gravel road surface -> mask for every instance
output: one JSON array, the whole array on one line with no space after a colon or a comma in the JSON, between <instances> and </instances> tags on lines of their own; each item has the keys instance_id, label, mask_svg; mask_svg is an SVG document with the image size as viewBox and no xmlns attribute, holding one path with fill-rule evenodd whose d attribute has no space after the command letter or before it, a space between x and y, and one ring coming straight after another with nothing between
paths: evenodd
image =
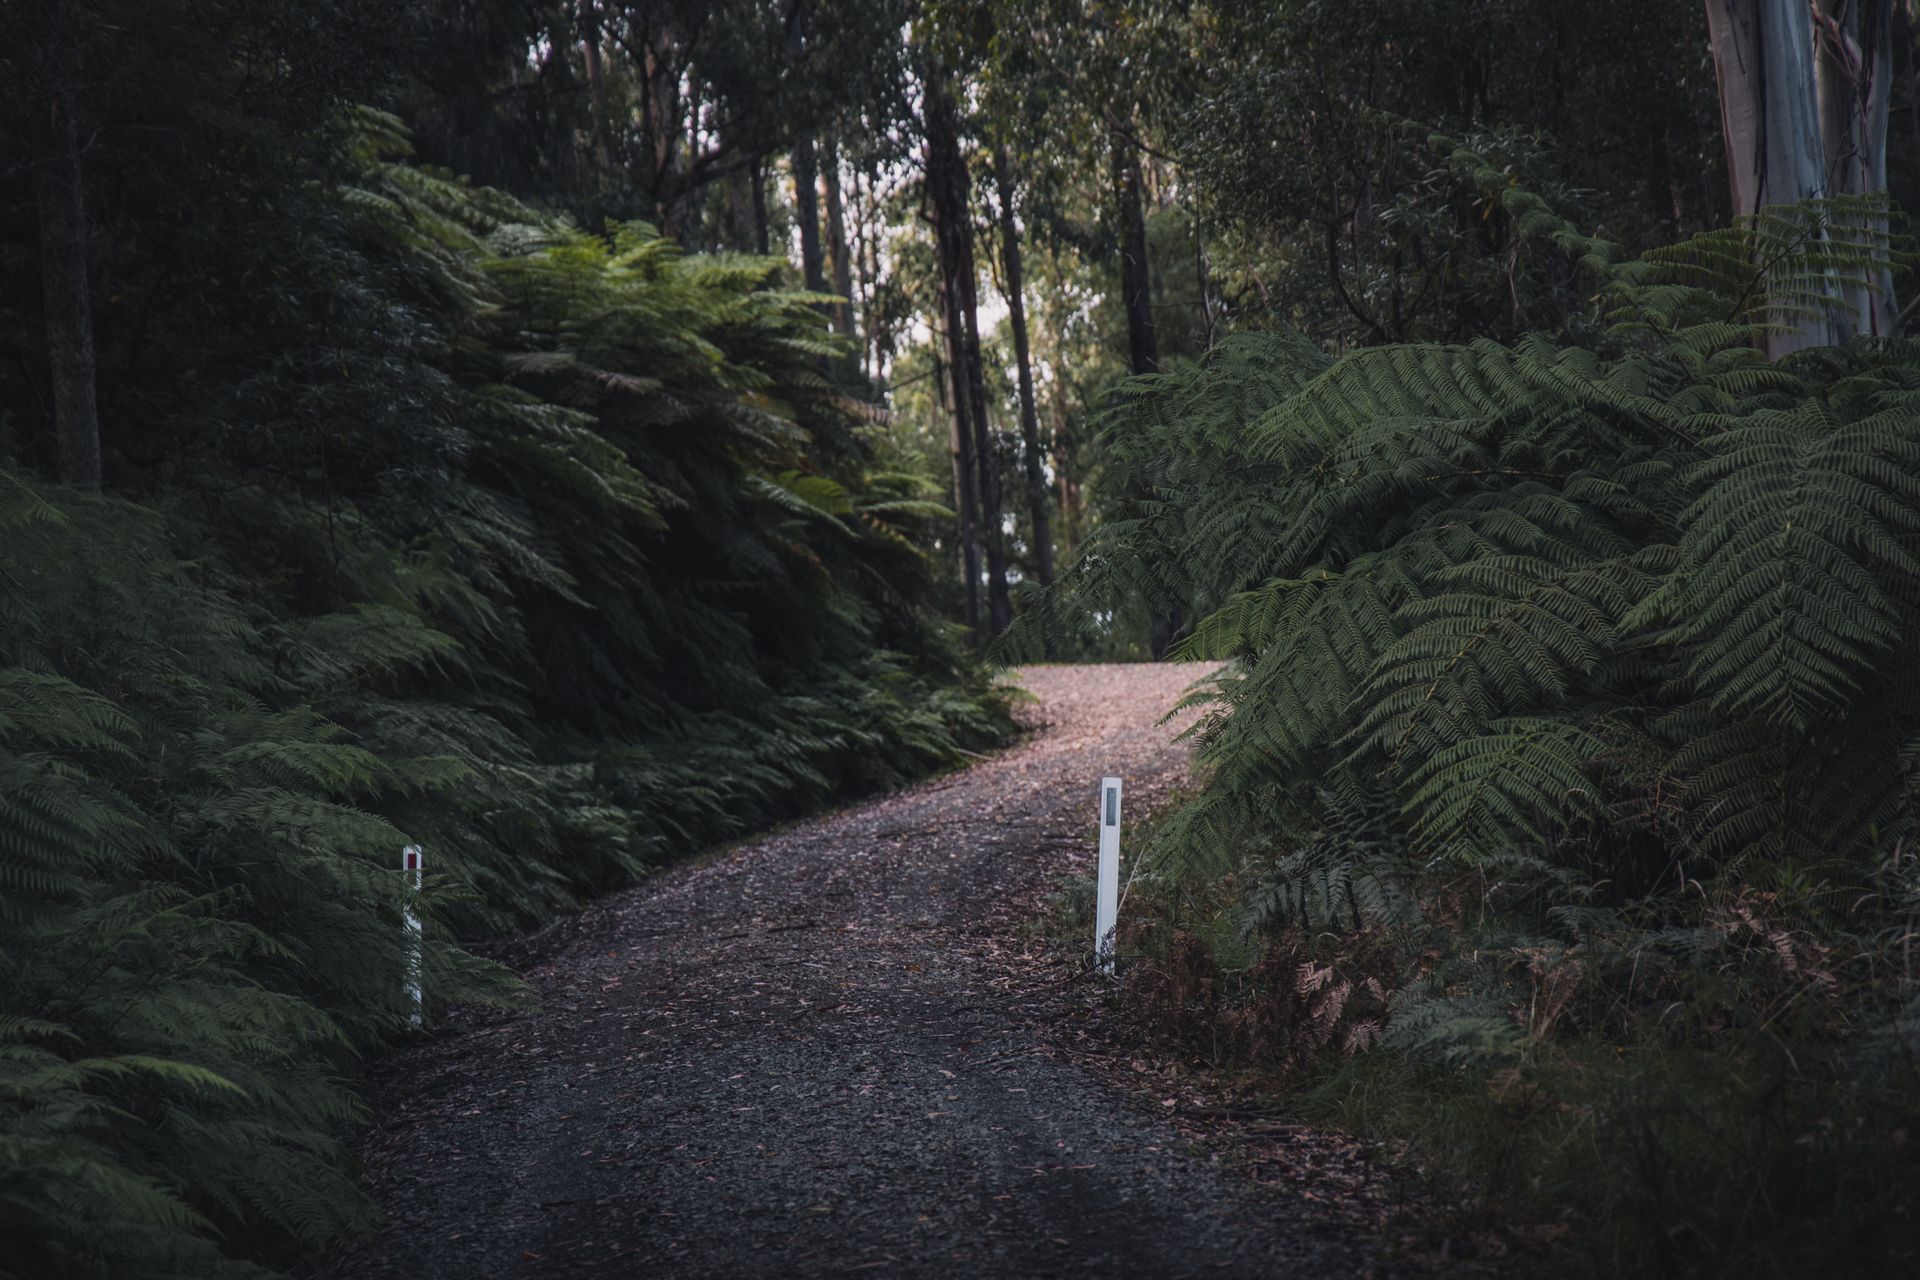
<instances>
[{"instance_id":1,"label":"gravel road surface","mask_svg":"<svg viewBox=\"0 0 1920 1280\"><path fill-rule=\"evenodd\" d=\"M1088 1028L1112 1002L1080 958L1046 946L1028 926L1048 893L1093 867L1095 783L1107 772L1125 776L1127 817L1138 818L1186 780L1188 753L1162 718L1203 668L1137 665L1027 668L1016 674L1038 701L1024 712L1033 733L1019 745L960 772L762 837L702 863L671 870L568 921L524 953L540 1010L443 1035L383 1063L379 1123L364 1146L370 1189L393 1216L381 1237L323 1267L331 1277L746 1277L1343 1276L1381 1273L1369 1232L1339 1202L1370 1174L1309 1133L1269 1140L1251 1163L1182 1122L1190 1105L1125 1077L1146 1067Z\"/></svg>"}]
</instances>

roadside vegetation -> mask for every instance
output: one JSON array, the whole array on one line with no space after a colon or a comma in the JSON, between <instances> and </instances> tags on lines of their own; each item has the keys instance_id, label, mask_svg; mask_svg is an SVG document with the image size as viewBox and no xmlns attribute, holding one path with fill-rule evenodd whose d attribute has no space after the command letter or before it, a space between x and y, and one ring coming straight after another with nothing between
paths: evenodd
<instances>
[{"instance_id":1,"label":"roadside vegetation","mask_svg":"<svg viewBox=\"0 0 1920 1280\"><path fill-rule=\"evenodd\" d=\"M412 1025L407 916L423 920L426 1009L524 997L472 944L545 921L701 849L968 759L1014 731L990 661L1212 659L1195 797L1157 825L1128 906L1136 988L1173 1035L1270 1077L1301 1112L1389 1141L1553 1268L1714 1275L1916 1265L1920 687L1920 399L1909 210L1920 200L1920 4L1913 0L1494 0L1473 4L1361 0L0 0L0 1239L0 1276L193 1277L282 1271L366 1229L350 1148L366 1073ZM408 843L427 858L418 896L397 869Z\"/></svg>"},{"instance_id":2,"label":"roadside vegetation","mask_svg":"<svg viewBox=\"0 0 1920 1280\"><path fill-rule=\"evenodd\" d=\"M1091 613L1123 594L1195 614L1174 655L1228 662L1198 688L1200 791L1152 828L1121 937L1135 952L1131 988L1164 1031L1207 1062L1259 1071L1290 1111L1365 1136L1442 1177L1472 1213L1552 1274L1898 1274L1917 1262L1920 902L1913 655L1920 640L1920 353L1854 307L1906 257L1908 240L1881 196L1778 205L1628 262L1466 150L1453 161L1528 236L1591 281L1591 315L1507 342L1389 344L1334 357L1294 333L1234 336L1196 363L1133 384L1108 421L1110 449L1140 494L1100 531L1032 625Z\"/></svg>"},{"instance_id":3,"label":"roadside vegetation","mask_svg":"<svg viewBox=\"0 0 1920 1280\"><path fill-rule=\"evenodd\" d=\"M98 237L98 420L79 423L33 359L0 366L0 1034L0 1275L30 1277L238 1275L295 1263L371 1221L344 1143L368 1116L358 1097L368 1057L411 1029L408 915L423 920L428 1022L451 1002L520 1000L513 976L466 951L466 942L543 921L703 847L946 766L1011 734L1002 699L940 611L930 540L950 514L938 486L839 383L847 348L774 258L690 254L643 221L579 224L414 160L408 129L385 111L329 103L321 125L284 134L294 155L259 157L267 120L219 118L165 172L172 185L225 165L237 208L207 207L226 238L173 224L175 185L137 195L151 160L125 135L88 153L92 201L115 238ZM48 259L16 239L1 246L9 278L0 331L33 350ZM424 890L416 896L398 869L406 844L424 847ZM194 107L240 109L239 88L217 78ZM67 444L93 426L92 475ZM89 36L139 46L139 27Z\"/></svg>"}]
</instances>

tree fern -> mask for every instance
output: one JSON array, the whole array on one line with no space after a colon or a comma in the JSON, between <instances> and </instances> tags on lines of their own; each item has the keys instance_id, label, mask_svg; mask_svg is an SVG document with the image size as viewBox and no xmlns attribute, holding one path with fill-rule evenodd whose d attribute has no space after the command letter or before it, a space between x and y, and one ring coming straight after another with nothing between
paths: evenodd
<instances>
[{"instance_id":1,"label":"tree fern","mask_svg":"<svg viewBox=\"0 0 1920 1280\"><path fill-rule=\"evenodd\" d=\"M1178 653L1232 664L1199 691L1205 790L1156 839L1160 867L1253 871L1248 917L1262 927L1361 929L1418 916L1422 893L1458 895L1461 875L1513 902L1569 906L1571 885L1622 898L1661 876L1711 876L1716 868L1868 865L1883 842L1915 838L1911 760L1920 693L1911 674L1920 644L1920 365L1911 346L1861 341L1768 363L1757 349L1769 327L1820 302L1833 278L1873 279L1905 249L1878 229L1886 214L1837 202L1778 211L1622 266L1519 193L1513 213L1603 278L1598 304L1612 320L1582 340L1388 346L1328 361L1293 335L1239 336L1198 364L1134 383L1109 417L1109 447L1145 493L1093 536L1047 609L1030 611L1015 649L1051 617L1115 608L1129 592L1184 606L1195 620ZM1500 1058L1518 1047L1498 974L1404 996L1387 1043L1452 1060Z\"/></svg>"},{"instance_id":2,"label":"tree fern","mask_svg":"<svg viewBox=\"0 0 1920 1280\"><path fill-rule=\"evenodd\" d=\"M458 938L548 917L670 860L837 797L898 783L1010 731L999 697L934 615L930 545L946 517L927 482L867 430L868 413L820 375L820 357L840 350L808 295L783 289L773 260L693 257L639 223L588 235L559 217L414 163L392 117L349 112L333 163L294 204L305 241L257 292L270 327L207 364L195 396L154 421L153 503L62 496L0 462L0 1230L13 1251L0 1269L75 1276L246 1276L360 1229L368 1218L340 1145L360 1119L354 1057L412 1029L404 912L423 920L429 1014L451 1001L518 1001L509 976L460 948ZM417 899L394 867L410 842L431 850Z\"/></svg>"}]
</instances>

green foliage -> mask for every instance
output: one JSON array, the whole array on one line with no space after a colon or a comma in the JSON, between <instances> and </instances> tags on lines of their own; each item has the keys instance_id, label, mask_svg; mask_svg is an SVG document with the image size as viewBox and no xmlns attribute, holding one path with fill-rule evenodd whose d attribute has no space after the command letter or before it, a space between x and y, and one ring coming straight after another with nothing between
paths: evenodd
<instances>
[{"instance_id":1,"label":"green foliage","mask_svg":"<svg viewBox=\"0 0 1920 1280\"><path fill-rule=\"evenodd\" d=\"M1899 1143L1875 1145L1912 1118L1911 1008L1916 979L1907 963L1886 964L1886 938L1912 936L1903 873L1919 831L1912 762L1920 756L1920 360L1912 345L1859 341L1767 362L1753 345L1786 317L1815 315L1889 266L1896 241L1834 230L1887 221L1885 205L1844 200L1776 212L1606 272L1599 305L1613 323L1587 341L1380 346L1331 362L1294 336L1232 338L1202 364L1138 383L1110 422L1110 448L1151 487L1093 540L1052 604L1064 616L1100 610L1128 589L1195 610L1183 654L1229 664L1194 696L1210 708L1197 736L1208 783L1191 806L1159 827L1149 856L1164 877L1233 876L1240 919L1327 990L1360 991L1363 975L1393 989L1378 1052L1425 1064L1404 1087L1494 1093L1493 1118L1519 1089L1533 1101L1451 1163L1485 1190L1541 1213L1547 1185L1596 1209L1567 1220L1620 1266L1742 1270L1770 1240L1779 1275L1796 1271L1786 1238L1821 1230L1838 1257L1896 1257L1876 1217L1911 1214L1920 1173ZM1331 1023L1290 995L1274 1007L1313 1054L1375 1041L1349 1002ZM1686 1177L1724 1180L1724 1193L1668 1208ZM1662 1118L1693 1096L1698 1125ZM1393 1067L1336 1067L1341 1081ZM1266 1001L1256 968L1245 998Z\"/></svg>"},{"instance_id":2,"label":"green foliage","mask_svg":"<svg viewBox=\"0 0 1920 1280\"><path fill-rule=\"evenodd\" d=\"M1645 785L1661 788L1677 857L1704 868L1759 851L1787 852L1903 833L1899 777L1916 524L1920 386L1909 353L1866 343L1767 366L1747 344L1749 328L1715 319L1675 325L1681 310L1725 312L1726 294L1648 274L1660 264L1643 262L1616 278L1618 328L1596 349L1527 341L1368 349L1333 364L1294 338L1233 338L1204 365L1143 383L1113 425L1113 449L1156 482L1150 497L1096 540L1076 573L1077 612L1118 586L1200 606L1185 655L1233 660L1202 738L1203 753L1238 784L1286 783L1301 814L1318 811L1315 787L1392 797L1414 851L1469 863L1569 839L1605 843ZM1765 296L1761 273L1813 271L1784 243L1740 284ZM1758 792L1745 771L1719 768L1734 757L1775 760ZM1626 749L1654 755L1631 780L1606 762Z\"/></svg>"},{"instance_id":3,"label":"green foliage","mask_svg":"<svg viewBox=\"0 0 1920 1280\"><path fill-rule=\"evenodd\" d=\"M1588 311L1579 251L1559 252L1537 232L1547 204L1591 233L1641 251L1724 220L1717 103L1700 12L1658 0L1623 0L1587 14L1544 0L1411 4L1398 0L1282 0L1270 5L1197 10L1158 57L1173 64L1153 88L1161 148L1181 157L1182 179L1210 229L1215 286L1226 309L1255 324L1290 323L1343 350L1351 346L1548 332L1583 321ZM1470 160L1448 137L1469 143ZM1162 6L1124 4L1132 13Z\"/></svg>"},{"instance_id":4,"label":"green foliage","mask_svg":"<svg viewBox=\"0 0 1920 1280\"><path fill-rule=\"evenodd\" d=\"M1753 215L1673 245L1654 248L1619 273L1623 283L1634 286L1623 302L1675 320L1673 309L1693 304L1732 323L1772 332L1784 332L1813 319L1854 318L1849 291L1881 288L1880 272L1893 263L1912 260L1902 213L1884 193L1795 204L1766 206Z\"/></svg>"},{"instance_id":5,"label":"green foliage","mask_svg":"<svg viewBox=\"0 0 1920 1280\"><path fill-rule=\"evenodd\" d=\"M774 288L775 262L730 256L691 258L641 224L588 236L512 200L406 163L407 139L392 119L362 111L356 121L358 177L340 193L354 243L440 319L433 433L355 495L359 510L314 529L307 496L291 494L254 519L262 528L309 530L288 549L308 581L329 581L355 611L382 610L390 626L354 629L392 650L363 652L331 635L339 614L304 620L289 633L305 679L340 691L325 707L375 750L459 773L452 806L430 793L395 816L483 893L487 924L537 919L671 856L785 818L829 796L891 783L998 737L1002 724L946 633L922 609L932 587L923 544L948 513L923 499L925 481L898 471L864 426L864 413L821 378L821 360L837 350L805 296Z\"/></svg>"},{"instance_id":6,"label":"green foliage","mask_svg":"<svg viewBox=\"0 0 1920 1280\"><path fill-rule=\"evenodd\" d=\"M404 761L382 760L300 704L277 709L269 627L234 594L244 585L210 568L173 520L119 501L69 502L12 473L0 473L7 495L0 574L7 624L0 632L0 875L8 889L0 941L0 1217L11 1245L9 1275L211 1275L232 1269L208 1236L216 1222L234 1247L317 1245L358 1222L363 1206L335 1146L360 1111L346 1079L350 1050L404 1027L402 886L390 869L401 834L376 812L383 798L413 784ZM438 922L459 890L436 875L417 908L430 923L424 960L435 994L448 999L509 999L512 982L455 949Z\"/></svg>"},{"instance_id":7,"label":"green foliage","mask_svg":"<svg viewBox=\"0 0 1920 1280\"><path fill-rule=\"evenodd\" d=\"M273 323L219 360L180 331L168 349L208 359L194 396L113 433L154 460L116 462L122 498L84 501L0 464L0 1222L6 1275L235 1276L308 1256L366 1221L342 1142L358 1119L357 1057L409 1028L400 847L426 846L424 983L432 1004L519 999L511 977L460 949L459 938L543 919L689 853L835 799L890 786L1001 740L1010 728L999 698L931 611L927 544L948 515L820 373L837 348L807 296L780 290L773 261L692 257L637 223L584 234L562 219L409 162L406 134L390 116L350 113L330 172L300 193L293 216L311 236L277 271Z\"/></svg>"}]
</instances>

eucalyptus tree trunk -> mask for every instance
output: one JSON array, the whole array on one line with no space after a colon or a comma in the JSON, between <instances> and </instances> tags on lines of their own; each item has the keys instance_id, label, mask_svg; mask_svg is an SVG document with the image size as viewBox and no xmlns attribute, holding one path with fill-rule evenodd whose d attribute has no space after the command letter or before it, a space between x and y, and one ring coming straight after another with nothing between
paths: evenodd
<instances>
[{"instance_id":1,"label":"eucalyptus tree trunk","mask_svg":"<svg viewBox=\"0 0 1920 1280\"><path fill-rule=\"evenodd\" d=\"M751 177L746 169L742 168L728 175L724 180L725 208L724 230L726 247L743 252L752 252L756 243L755 226L754 195Z\"/></svg>"},{"instance_id":2,"label":"eucalyptus tree trunk","mask_svg":"<svg viewBox=\"0 0 1920 1280\"><path fill-rule=\"evenodd\" d=\"M677 235L677 210L682 192L678 189L681 139L686 120L680 93L680 68L676 63L676 43L672 30L664 24L650 27L644 32L643 51L644 58L642 94L643 122L650 143L651 175L649 189L656 225L667 236Z\"/></svg>"},{"instance_id":3,"label":"eucalyptus tree trunk","mask_svg":"<svg viewBox=\"0 0 1920 1280\"><path fill-rule=\"evenodd\" d=\"M814 140L809 136L802 136L796 141L792 153L792 166L795 200L795 214L798 225L805 287L811 292L824 293L828 289L824 272L819 218L818 177Z\"/></svg>"},{"instance_id":4,"label":"eucalyptus tree trunk","mask_svg":"<svg viewBox=\"0 0 1920 1280\"><path fill-rule=\"evenodd\" d=\"M1138 146L1122 116L1116 113L1109 118L1113 195L1121 239L1120 257L1122 293L1128 325L1130 371L1136 376L1161 372L1153 311L1150 266ZM1149 618L1149 651L1155 659L1166 656L1184 623L1179 609L1155 606ZM1145 486L1137 477L1133 483L1133 497L1145 497Z\"/></svg>"},{"instance_id":5,"label":"eucalyptus tree trunk","mask_svg":"<svg viewBox=\"0 0 1920 1280\"><path fill-rule=\"evenodd\" d=\"M947 371L950 377L950 399L951 412L949 437L965 599L965 615L976 644L981 640L980 561L970 408L970 386L960 354L963 346L962 329L954 296L943 275L937 289L948 343Z\"/></svg>"},{"instance_id":6,"label":"eucalyptus tree trunk","mask_svg":"<svg viewBox=\"0 0 1920 1280\"><path fill-rule=\"evenodd\" d=\"M856 259L867 285L864 312L860 319L862 368L866 376L876 381L883 377L880 347L878 339L878 282L880 278L878 255L878 235L875 223L878 216L870 188L856 175L854 192L857 217L854 239Z\"/></svg>"},{"instance_id":7,"label":"eucalyptus tree trunk","mask_svg":"<svg viewBox=\"0 0 1920 1280\"><path fill-rule=\"evenodd\" d=\"M612 130L600 48L600 31L597 0L581 0L579 27L590 92L592 126L594 138L594 153L603 175L610 173L614 167L610 142Z\"/></svg>"},{"instance_id":8,"label":"eucalyptus tree trunk","mask_svg":"<svg viewBox=\"0 0 1920 1280\"><path fill-rule=\"evenodd\" d=\"M852 300L852 274L843 194L840 177L837 144L830 137L822 146L821 156L825 190L827 254L831 269L833 290L843 300L833 305L831 313L835 328L850 338L854 333L854 318Z\"/></svg>"},{"instance_id":9,"label":"eucalyptus tree trunk","mask_svg":"<svg viewBox=\"0 0 1920 1280\"><path fill-rule=\"evenodd\" d=\"M997 460L990 431L977 322L977 289L968 171L960 146L958 113L950 93L936 73L928 77L926 90L927 184L942 280L950 299L949 345L953 355L956 418L969 423L976 475L981 539L985 549L990 630L996 636L1011 622Z\"/></svg>"},{"instance_id":10,"label":"eucalyptus tree trunk","mask_svg":"<svg viewBox=\"0 0 1920 1280\"><path fill-rule=\"evenodd\" d=\"M750 175L754 241L754 251L763 258L771 252L766 185L766 162L764 157L757 157L751 167Z\"/></svg>"},{"instance_id":11,"label":"eucalyptus tree trunk","mask_svg":"<svg viewBox=\"0 0 1920 1280\"><path fill-rule=\"evenodd\" d=\"M1888 126L1893 78L1893 0L1816 0L1812 10L1816 92L1828 192L1837 195L1871 195L1885 192ZM1873 289L1856 282L1845 287L1855 332L1885 337L1897 336L1897 309L1890 268L1877 272ZM1882 244L1888 230L1884 219L1868 218L1855 231Z\"/></svg>"},{"instance_id":12,"label":"eucalyptus tree trunk","mask_svg":"<svg viewBox=\"0 0 1920 1280\"><path fill-rule=\"evenodd\" d=\"M1211 351L1217 340L1216 308L1213 296L1209 260L1201 217L1196 204L1192 217L1192 229L1194 253L1194 269L1203 323L1203 335L1204 349Z\"/></svg>"},{"instance_id":13,"label":"eucalyptus tree trunk","mask_svg":"<svg viewBox=\"0 0 1920 1280\"><path fill-rule=\"evenodd\" d=\"M1058 377L1049 382L1049 429L1060 488L1060 551L1070 557L1082 541L1083 500L1077 473L1079 462L1070 430L1065 388Z\"/></svg>"},{"instance_id":14,"label":"eucalyptus tree trunk","mask_svg":"<svg viewBox=\"0 0 1920 1280\"><path fill-rule=\"evenodd\" d=\"M1112 118L1110 132L1113 196L1121 241L1120 262L1123 300L1128 328L1130 371L1136 375L1161 371L1152 306L1150 271L1143 201L1141 192L1142 180L1137 146L1117 115Z\"/></svg>"},{"instance_id":15,"label":"eucalyptus tree trunk","mask_svg":"<svg viewBox=\"0 0 1920 1280\"><path fill-rule=\"evenodd\" d=\"M973 277L971 222L967 224L965 273L961 295L971 395L975 459L979 477L979 493L986 558L989 613L992 634L998 635L1006 630L1012 619L998 458L989 419Z\"/></svg>"},{"instance_id":16,"label":"eucalyptus tree trunk","mask_svg":"<svg viewBox=\"0 0 1920 1280\"><path fill-rule=\"evenodd\" d=\"M1822 139L1815 102L1812 28L1807 0L1706 0L1710 40L1716 68L1734 214L1751 215L1767 205L1790 203L1826 194Z\"/></svg>"},{"instance_id":17,"label":"eucalyptus tree trunk","mask_svg":"<svg viewBox=\"0 0 1920 1280\"><path fill-rule=\"evenodd\" d=\"M74 60L69 40L60 40L51 51L49 89L44 107L47 126L45 155L34 176L39 232L46 338L51 381L60 480L67 484L96 493L101 487L102 463L96 395L95 352L91 320L87 223L76 102ZM59 27L71 28L71 6L63 5L55 20Z\"/></svg>"},{"instance_id":18,"label":"eucalyptus tree trunk","mask_svg":"<svg viewBox=\"0 0 1920 1280\"><path fill-rule=\"evenodd\" d=\"M791 154L796 220L799 226L803 279L807 290L825 293L825 279L822 261L818 203L818 180L815 144L811 134L803 132L797 135ZM789 27L787 41L789 59L796 68L804 65L805 35L802 23L796 19Z\"/></svg>"},{"instance_id":19,"label":"eucalyptus tree trunk","mask_svg":"<svg viewBox=\"0 0 1920 1280\"><path fill-rule=\"evenodd\" d=\"M1815 50L1809 0L1706 0L1710 40L1717 75L1734 215L1751 216L1768 206L1793 203L1829 195L1828 169L1815 82ZM1775 359L1803 348L1828 345L1845 338L1847 327L1822 314L1775 318L1779 326L1765 338L1769 356Z\"/></svg>"},{"instance_id":20,"label":"eucalyptus tree trunk","mask_svg":"<svg viewBox=\"0 0 1920 1280\"><path fill-rule=\"evenodd\" d=\"M1042 585L1051 585L1055 579L1049 496L1040 455L1038 421L1023 292L1023 264L1013 205L1013 178L1004 145L995 149L995 174L999 191L999 216L1007 302L1015 352L1025 470L1038 573Z\"/></svg>"}]
</instances>

